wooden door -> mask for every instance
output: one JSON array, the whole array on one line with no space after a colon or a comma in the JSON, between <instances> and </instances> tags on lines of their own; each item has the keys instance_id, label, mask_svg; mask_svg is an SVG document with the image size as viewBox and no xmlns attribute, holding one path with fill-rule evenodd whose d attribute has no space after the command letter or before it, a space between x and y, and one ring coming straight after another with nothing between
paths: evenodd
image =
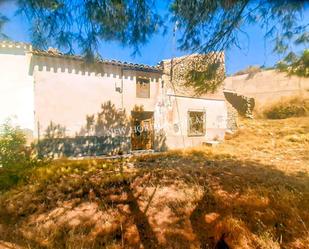
<instances>
[{"instance_id":1,"label":"wooden door","mask_svg":"<svg viewBox=\"0 0 309 249\"><path fill-rule=\"evenodd\" d=\"M132 112L132 123L131 138L131 142L132 150L148 150L153 149L154 135L154 127L153 112Z\"/></svg>"}]
</instances>

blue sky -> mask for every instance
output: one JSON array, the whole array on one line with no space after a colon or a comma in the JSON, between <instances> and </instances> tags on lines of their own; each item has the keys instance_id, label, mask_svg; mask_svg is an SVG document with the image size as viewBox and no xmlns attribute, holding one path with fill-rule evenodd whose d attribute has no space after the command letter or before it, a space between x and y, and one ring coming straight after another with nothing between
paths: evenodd
<instances>
[{"instance_id":1,"label":"blue sky","mask_svg":"<svg viewBox=\"0 0 309 249\"><path fill-rule=\"evenodd\" d=\"M226 70L227 74L232 74L251 65L258 65L271 66L275 64L281 57L272 52L273 44L271 40L265 40L263 36L265 32L257 25L252 25L243 28L248 35L248 39L243 39L242 45L242 49L234 47L226 51L225 50L226 62ZM122 46L116 42L102 42L100 49L100 52L103 58L154 65L164 59L170 58L173 56L178 56L188 54L188 52L178 51L173 45L171 31L164 36L160 34L154 35L152 39L145 45L141 47L140 54L132 58L132 48ZM1 12L5 14L10 18L10 22L5 27L4 31L12 40L19 41L30 42L31 39L29 33L29 24L25 17L14 15L16 9L13 2L1 6ZM159 11L164 12L167 8L166 4L163 3L158 5ZM306 10L304 17L308 23L309 20L309 10ZM295 48L296 52L304 48Z\"/></svg>"}]
</instances>

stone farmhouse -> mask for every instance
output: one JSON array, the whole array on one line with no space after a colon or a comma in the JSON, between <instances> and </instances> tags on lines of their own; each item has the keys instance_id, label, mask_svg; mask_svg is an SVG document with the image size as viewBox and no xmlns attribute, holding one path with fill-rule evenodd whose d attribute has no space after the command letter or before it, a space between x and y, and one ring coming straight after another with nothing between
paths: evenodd
<instances>
[{"instance_id":1,"label":"stone farmhouse","mask_svg":"<svg viewBox=\"0 0 309 249\"><path fill-rule=\"evenodd\" d=\"M52 153L69 156L94 155L125 152L137 150L162 150L195 146L208 142L222 140L228 127L228 108L221 88L214 93L196 97L190 88L181 86L182 79L177 78L177 71L171 73L171 60L164 60L156 66L150 66L110 60L98 60L93 63L86 63L82 57L73 55L65 55L54 49L45 51L34 49L30 44L2 41L0 45L0 123L9 117L28 133L32 140L37 141L42 146L41 150L48 154ZM187 57L174 58L173 62L178 61L178 70L185 70L186 64L188 60L192 61L201 55L191 55ZM220 57L222 64L222 73L224 73L224 53Z\"/></svg>"}]
</instances>

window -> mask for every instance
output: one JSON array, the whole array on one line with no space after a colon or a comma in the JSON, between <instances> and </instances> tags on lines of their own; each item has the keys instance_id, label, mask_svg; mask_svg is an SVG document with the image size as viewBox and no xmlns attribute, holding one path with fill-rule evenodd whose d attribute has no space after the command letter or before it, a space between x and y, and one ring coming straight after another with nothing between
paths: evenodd
<instances>
[{"instance_id":1,"label":"window","mask_svg":"<svg viewBox=\"0 0 309 249\"><path fill-rule=\"evenodd\" d=\"M188 114L188 136L203 136L205 135L206 127L206 116L204 111L189 111Z\"/></svg>"},{"instance_id":2,"label":"window","mask_svg":"<svg viewBox=\"0 0 309 249\"><path fill-rule=\"evenodd\" d=\"M136 97L139 98L150 98L150 81L149 79L141 78L137 78L136 85Z\"/></svg>"}]
</instances>

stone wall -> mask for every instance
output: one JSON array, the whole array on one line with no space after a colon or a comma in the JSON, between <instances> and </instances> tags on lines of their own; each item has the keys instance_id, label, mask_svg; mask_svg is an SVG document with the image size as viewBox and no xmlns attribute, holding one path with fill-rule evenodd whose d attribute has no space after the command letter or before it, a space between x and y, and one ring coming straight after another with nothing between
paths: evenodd
<instances>
[{"instance_id":1,"label":"stone wall","mask_svg":"<svg viewBox=\"0 0 309 249\"><path fill-rule=\"evenodd\" d=\"M161 64L163 71L162 79L164 84L164 99L162 108L162 112L167 116L164 120L164 124L166 136L166 144L169 149L198 146L207 141L218 140L223 140L227 125L227 110L223 93L223 86L220 86L215 92L211 93L197 94L194 88L189 86L186 81L186 74L191 70L201 70L206 67L211 60L207 55L202 55L194 54L187 56L179 57L172 60L164 60ZM201 136L190 136L188 125L188 116L190 111L201 111L206 113L206 134ZM216 53L212 59L217 59L221 62L218 72L219 70L220 77L224 77L224 53Z\"/></svg>"},{"instance_id":2,"label":"stone wall","mask_svg":"<svg viewBox=\"0 0 309 249\"><path fill-rule=\"evenodd\" d=\"M227 112L227 129L231 131L233 131L237 130L238 126L238 113L236 109L227 101L226 100Z\"/></svg>"},{"instance_id":3,"label":"stone wall","mask_svg":"<svg viewBox=\"0 0 309 249\"><path fill-rule=\"evenodd\" d=\"M309 97L309 78L305 78L294 76L290 76L285 73L274 70L266 70L253 74L247 74L228 77L225 79L224 86L225 89L247 97L250 98L254 98L257 106L261 106L266 105L272 102L280 100L282 97L297 96Z\"/></svg>"},{"instance_id":4,"label":"stone wall","mask_svg":"<svg viewBox=\"0 0 309 249\"><path fill-rule=\"evenodd\" d=\"M242 95L240 95L234 92L224 92L225 98L238 113L239 114L244 117L251 118L253 117L253 110L255 106L255 102L254 98L247 97Z\"/></svg>"},{"instance_id":5,"label":"stone wall","mask_svg":"<svg viewBox=\"0 0 309 249\"><path fill-rule=\"evenodd\" d=\"M216 61L220 62L220 66L218 70L219 73L216 77L222 80L224 79L225 75L224 53L218 53L214 54L206 55L200 54L196 54L175 58L172 60L165 60L161 62L163 69L163 74L162 78L164 82L166 88L169 92L177 95L186 96L195 96L212 99L224 99L223 91L223 83L218 87L216 91L208 93L203 93L203 94L196 92L194 88L189 86L191 82L187 82L186 77L189 71L194 70L198 71L202 71L206 69L208 65ZM210 85L214 82L209 82ZM172 73L171 70L171 65L172 67Z\"/></svg>"}]
</instances>

